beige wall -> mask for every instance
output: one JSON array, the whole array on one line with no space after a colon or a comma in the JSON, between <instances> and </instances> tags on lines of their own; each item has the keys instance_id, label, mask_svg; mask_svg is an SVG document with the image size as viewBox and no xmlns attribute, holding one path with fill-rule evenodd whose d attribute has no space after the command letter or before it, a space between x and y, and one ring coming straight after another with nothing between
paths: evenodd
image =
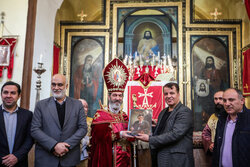
<instances>
[{"instance_id":1,"label":"beige wall","mask_svg":"<svg viewBox=\"0 0 250 167\"><path fill-rule=\"evenodd\" d=\"M27 17L28 5L28 0L1 0L0 3L0 13L4 11L5 15L4 24L6 28L3 31L3 35L18 35L18 41L16 45L16 55L14 58L14 62L13 75L11 80L20 84L21 86L22 82L22 79L24 55L25 42L26 32ZM0 87L8 80L7 77L7 69L3 70L3 75L1 79L0 77ZM2 30L1 28L0 35L1 35ZM0 96L0 100L1 102L1 98Z\"/></svg>"}]
</instances>

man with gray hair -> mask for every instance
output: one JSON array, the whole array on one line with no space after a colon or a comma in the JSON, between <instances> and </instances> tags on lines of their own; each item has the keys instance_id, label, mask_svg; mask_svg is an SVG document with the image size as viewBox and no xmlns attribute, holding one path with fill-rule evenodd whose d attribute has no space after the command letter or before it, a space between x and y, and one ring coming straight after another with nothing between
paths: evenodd
<instances>
[{"instance_id":1,"label":"man with gray hair","mask_svg":"<svg viewBox=\"0 0 250 167\"><path fill-rule=\"evenodd\" d=\"M88 129L87 134L81 141L81 155L80 159L81 161L79 165L76 166L79 167L88 167L88 156L89 158L88 152L88 148L90 145L90 137L91 129L91 125L93 118L87 116L88 110L88 103L83 99L79 99L83 105L86 118Z\"/></svg>"},{"instance_id":2,"label":"man with gray hair","mask_svg":"<svg viewBox=\"0 0 250 167\"><path fill-rule=\"evenodd\" d=\"M250 162L250 142L249 144L250 136L250 110L246 108L244 104L245 100L242 94L242 92L237 89L233 88L228 88L223 94L223 104L227 114L219 116L219 119L217 124L215 142L214 146L213 161L213 166L218 167L245 167L249 166Z\"/></svg>"},{"instance_id":3,"label":"man with gray hair","mask_svg":"<svg viewBox=\"0 0 250 167\"><path fill-rule=\"evenodd\" d=\"M43 100L39 101L36 105L32 122L31 127L31 133L32 137L36 140L35 157L35 167L44 167L49 165L51 167L65 167L76 166L80 161L80 141L85 135L87 131L86 117L85 116L83 106L80 101L66 96L66 90L68 86L66 77L61 74L56 74L52 77L51 88L52 94L53 96Z\"/></svg>"}]
</instances>

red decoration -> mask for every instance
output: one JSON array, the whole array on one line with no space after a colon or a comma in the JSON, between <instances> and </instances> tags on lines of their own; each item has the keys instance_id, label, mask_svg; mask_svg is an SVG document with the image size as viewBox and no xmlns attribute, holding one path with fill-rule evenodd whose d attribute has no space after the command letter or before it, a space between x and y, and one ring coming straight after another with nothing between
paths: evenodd
<instances>
[{"instance_id":1,"label":"red decoration","mask_svg":"<svg viewBox=\"0 0 250 167\"><path fill-rule=\"evenodd\" d=\"M141 87L143 86L128 86L128 91L127 102L128 100L127 106L127 112L128 114L130 110L134 108L134 105L133 98L136 97L136 105L137 105L135 109L152 109L153 113L152 117L153 119L157 119L159 114L165 107L165 102L163 97L162 84L161 82L153 82L155 83L149 86L151 87L146 88Z\"/></svg>"},{"instance_id":2,"label":"red decoration","mask_svg":"<svg viewBox=\"0 0 250 167\"><path fill-rule=\"evenodd\" d=\"M128 80L129 73L127 68L123 63L123 62L116 58L115 58L104 68L103 72L103 76L109 93L110 92L124 92L125 87Z\"/></svg>"},{"instance_id":3,"label":"red decoration","mask_svg":"<svg viewBox=\"0 0 250 167\"><path fill-rule=\"evenodd\" d=\"M149 73L145 73L142 75L137 79L134 80L139 81L145 86L147 86L150 82L155 80Z\"/></svg>"},{"instance_id":4,"label":"red decoration","mask_svg":"<svg viewBox=\"0 0 250 167\"><path fill-rule=\"evenodd\" d=\"M250 96L250 49L247 50L243 53L244 57L243 75L243 95L246 96Z\"/></svg>"},{"instance_id":5,"label":"red decoration","mask_svg":"<svg viewBox=\"0 0 250 167\"><path fill-rule=\"evenodd\" d=\"M250 0L245 0L245 4L247 13L250 20Z\"/></svg>"},{"instance_id":6,"label":"red decoration","mask_svg":"<svg viewBox=\"0 0 250 167\"><path fill-rule=\"evenodd\" d=\"M59 71L59 61L60 51L60 47L54 44L53 49L53 75L58 73Z\"/></svg>"},{"instance_id":7,"label":"red decoration","mask_svg":"<svg viewBox=\"0 0 250 167\"><path fill-rule=\"evenodd\" d=\"M10 78L11 80L13 71L14 59L15 51L15 47L17 40L16 38L0 38L0 45L3 45L10 46L10 53L9 66L6 67L6 66L0 66L0 77L2 77L2 72L5 67L7 68L8 71L7 76L9 80Z\"/></svg>"}]
</instances>

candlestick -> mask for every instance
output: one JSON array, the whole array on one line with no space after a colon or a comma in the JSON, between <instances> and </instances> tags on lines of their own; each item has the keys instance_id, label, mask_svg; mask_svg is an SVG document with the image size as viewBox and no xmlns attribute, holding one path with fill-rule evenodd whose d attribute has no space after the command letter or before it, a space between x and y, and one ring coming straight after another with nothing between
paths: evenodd
<instances>
[{"instance_id":1,"label":"candlestick","mask_svg":"<svg viewBox=\"0 0 250 167\"><path fill-rule=\"evenodd\" d=\"M36 99L36 104L40 99L40 95L41 85L42 81L41 83L41 78L42 72L43 74L46 70L47 69L43 68L43 63L39 62L38 63L38 67L37 67L33 69L35 73L37 73L36 89L37 90ZM41 56L39 57L41 58ZM41 59L39 60L41 61Z\"/></svg>"}]
</instances>

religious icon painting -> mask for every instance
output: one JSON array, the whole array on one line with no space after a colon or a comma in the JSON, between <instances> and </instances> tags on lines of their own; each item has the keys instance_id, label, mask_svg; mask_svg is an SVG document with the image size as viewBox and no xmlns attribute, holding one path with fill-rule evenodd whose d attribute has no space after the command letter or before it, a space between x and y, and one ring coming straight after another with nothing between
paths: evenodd
<instances>
[{"instance_id":1,"label":"religious icon painting","mask_svg":"<svg viewBox=\"0 0 250 167\"><path fill-rule=\"evenodd\" d=\"M131 132L130 136L131 135L134 136L139 134L146 134L150 135L152 132L152 110L150 109L131 109L130 112L129 119L129 123L128 128Z\"/></svg>"},{"instance_id":2,"label":"religious icon painting","mask_svg":"<svg viewBox=\"0 0 250 167\"><path fill-rule=\"evenodd\" d=\"M104 33L100 33L88 32L89 33L81 32L69 32L68 34L69 42L68 40L67 55L68 62L67 75L70 79L69 92L69 96L78 99L85 99L88 104L88 116L93 117L96 111L99 107L99 101L102 101L102 103L106 104L104 95L107 92L104 86L104 82L102 78L102 71L108 61L107 59L108 55L108 39L109 41L108 33L102 32Z\"/></svg>"},{"instance_id":3,"label":"religious icon painting","mask_svg":"<svg viewBox=\"0 0 250 167\"><path fill-rule=\"evenodd\" d=\"M223 32L203 32L201 31L197 32L191 31L187 33L187 41L189 41L188 45L190 55L189 55L191 67L190 73L191 87L191 96L192 98L191 105L194 112L194 131L202 131L206 124L209 118L215 111L215 107L213 99L213 94L220 90L224 90L230 87L230 83L232 80L230 77L231 69L234 69L230 63L233 54L232 33L227 31Z\"/></svg>"},{"instance_id":4,"label":"religious icon painting","mask_svg":"<svg viewBox=\"0 0 250 167\"><path fill-rule=\"evenodd\" d=\"M10 52L10 46L8 45L0 45L0 66L9 66Z\"/></svg>"}]
</instances>

